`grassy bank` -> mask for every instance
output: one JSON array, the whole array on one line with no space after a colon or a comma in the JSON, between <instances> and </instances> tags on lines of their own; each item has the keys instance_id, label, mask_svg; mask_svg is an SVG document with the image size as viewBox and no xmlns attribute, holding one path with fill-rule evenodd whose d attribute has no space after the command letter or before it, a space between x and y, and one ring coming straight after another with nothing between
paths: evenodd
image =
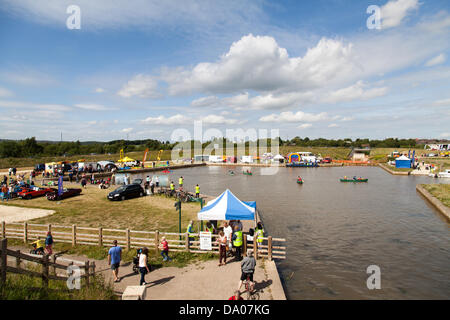
<instances>
[{"instance_id":1,"label":"grassy bank","mask_svg":"<svg viewBox=\"0 0 450 320\"><path fill-rule=\"evenodd\" d=\"M450 208L450 184L423 184L421 186L438 199L446 206Z\"/></svg>"},{"instance_id":2,"label":"grassy bank","mask_svg":"<svg viewBox=\"0 0 450 320\"><path fill-rule=\"evenodd\" d=\"M88 189L83 189L81 196L66 199L62 201L49 201L44 197L28 200L16 199L8 202L7 205L35 208L55 210L55 214L45 217L32 220L30 222L42 224L50 224L69 225L76 224L80 226L93 227L102 227L106 228L142 230L150 231L159 230L165 232L178 232L178 214L174 207L175 199L158 196L149 196L121 201L109 201L106 197L108 193L114 190L114 186L106 190L102 190L95 186L88 185ZM182 232L184 232L189 220L196 218L197 213L200 209L200 203L182 203ZM79 187L79 185L65 183L65 187Z\"/></svg>"}]
</instances>

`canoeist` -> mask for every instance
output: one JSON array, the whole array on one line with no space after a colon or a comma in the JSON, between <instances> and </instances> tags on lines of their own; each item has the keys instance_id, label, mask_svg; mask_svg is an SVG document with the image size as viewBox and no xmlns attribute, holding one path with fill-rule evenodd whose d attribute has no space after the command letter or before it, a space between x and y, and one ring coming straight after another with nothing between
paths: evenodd
<instances>
[{"instance_id":1,"label":"canoeist","mask_svg":"<svg viewBox=\"0 0 450 320\"><path fill-rule=\"evenodd\" d=\"M297 182L302 182L302 179L299 175L297 178Z\"/></svg>"}]
</instances>

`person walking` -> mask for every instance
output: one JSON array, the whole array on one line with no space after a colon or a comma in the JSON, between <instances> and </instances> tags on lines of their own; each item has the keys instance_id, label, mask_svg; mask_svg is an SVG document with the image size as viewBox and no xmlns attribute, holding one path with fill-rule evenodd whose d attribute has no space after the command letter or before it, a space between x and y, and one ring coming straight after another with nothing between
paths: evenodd
<instances>
[{"instance_id":1,"label":"person walking","mask_svg":"<svg viewBox=\"0 0 450 320\"><path fill-rule=\"evenodd\" d=\"M199 198L200 192L200 188L198 184L195 186L195 198Z\"/></svg>"},{"instance_id":2,"label":"person walking","mask_svg":"<svg viewBox=\"0 0 450 320\"><path fill-rule=\"evenodd\" d=\"M140 282L140 286L148 284L145 281L145 275L150 272L148 266L148 248L144 247L142 250L142 251L139 256L139 271L141 275Z\"/></svg>"},{"instance_id":3,"label":"person walking","mask_svg":"<svg viewBox=\"0 0 450 320\"><path fill-rule=\"evenodd\" d=\"M163 257L163 261L169 261L173 260L168 256L169 251L169 247L168 242L165 237L162 237L160 245L161 251L161 256Z\"/></svg>"},{"instance_id":4,"label":"person walking","mask_svg":"<svg viewBox=\"0 0 450 320\"><path fill-rule=\"evenodd\" d=\"M158 189L159 185L159 180L158 176L155 176L155 185Z\"/></svg>"},{"instance_id":5,"label":"person walking","mask_svg":"<svg viewBox=\"0 0 450 320\"><path fill-rule=\"evenodd\" d=\"M241 255L241 251L243 243L243 235L241 230L239 230L238 226L235 226L234 231L234 233L232 237L233 242L233 246L234 246L236 250L236 254L235 256L237 261L241 261L242 259Z\"/></svg>"},{"instance_id":6,"label":"person walking","mask_svg":"<svg viewBox=\"0 0 450 320\"><path fill-rule=\"evenodd\" d=\"M52 253L53 238L51 233L49 230L47 233L47 236L45 240L45 249L47 253L47 254L51 255Z\"/></svg>"},{"instance_id":7,"label":"person walking","mask_svg":"<svg viewBox=\"0 0 450 320\"><path fill-rule=\"evenodd\" d=\"M226 264L227 238L222 230L219 233L218 241L217 239L219 246L219 265L217 266L221 266ZM223 264L222 262L223 259Z\"/></svg>"},{"instance_id":8,"label":"person walking","mask_svg":"<svg viewBox=\"0 0 450 320\"><path fill-rule=\"evenodd\" d=\"M111 265L111 269L113 273L114 278L114 282L119 282L119 275L118 277L121 259L122 249L121 247L117 245L117 240L113 240L113 247L109 249L108 254L108 265Z\"/></svg>"}]
</instances>

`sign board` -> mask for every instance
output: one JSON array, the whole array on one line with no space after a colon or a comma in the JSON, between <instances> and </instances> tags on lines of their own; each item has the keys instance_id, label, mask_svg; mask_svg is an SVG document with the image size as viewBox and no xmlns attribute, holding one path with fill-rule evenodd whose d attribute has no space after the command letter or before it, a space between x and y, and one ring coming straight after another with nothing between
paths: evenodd
<instances>
[{"instance_id":1,"label":"sign board","mask_svg":"<svg viewBox=\"0 0 450 320\"><path fill-rule=\"evenodd\" d=\"M200 250L207 250L211 251L212 249L212 237L211 232L206 232L202 231L201 233L200 231Z\"/></svg>"}]
</instances>

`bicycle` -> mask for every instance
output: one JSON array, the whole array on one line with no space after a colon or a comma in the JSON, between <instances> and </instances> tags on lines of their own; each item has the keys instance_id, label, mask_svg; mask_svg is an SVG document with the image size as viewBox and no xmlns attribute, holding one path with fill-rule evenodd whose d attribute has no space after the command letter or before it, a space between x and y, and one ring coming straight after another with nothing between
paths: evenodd
<instances>
[{"instance_id":1,"label":"bicycle","mask_svg":"<svg viewBox=\"0 0 450 320\"><path fill-rule=\"evenodd\" d=\"M254 283L250 284L251 283L250 279L250 275L247 274L247 277L245 281L244 282L245 288L245 292L247 292L247 300L259 300L260 298L259 293L255 290L254 289Z\"/></svg>"}]
</instances>

